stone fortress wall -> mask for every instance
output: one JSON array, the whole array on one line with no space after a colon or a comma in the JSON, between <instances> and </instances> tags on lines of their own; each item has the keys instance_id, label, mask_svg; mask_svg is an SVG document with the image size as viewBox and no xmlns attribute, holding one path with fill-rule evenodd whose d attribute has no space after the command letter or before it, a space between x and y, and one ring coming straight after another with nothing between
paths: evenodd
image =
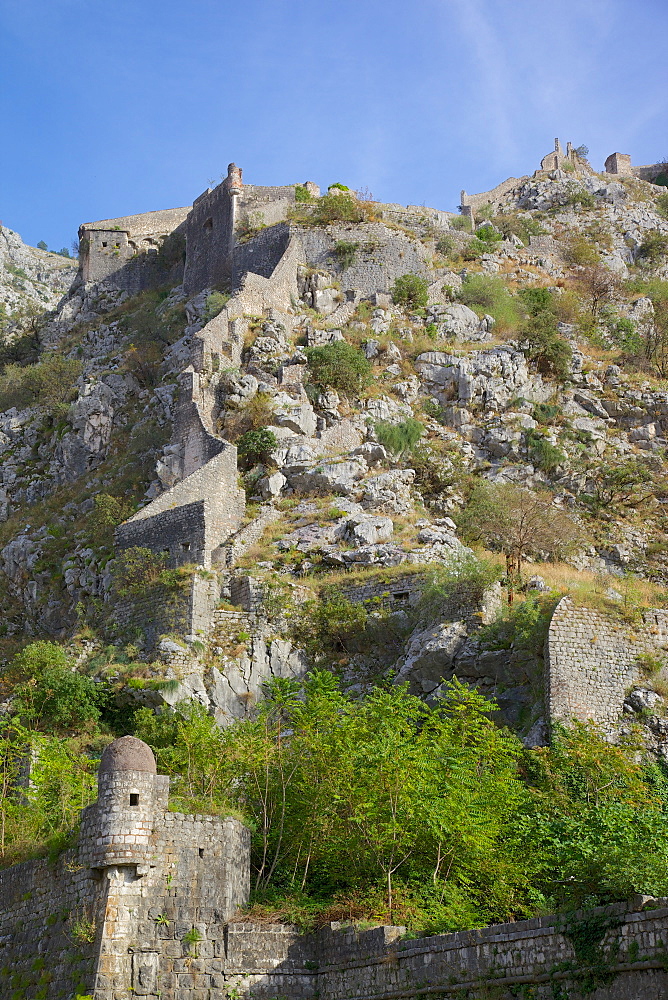
<instances>
[{"instance_id":1,"label":"stone fortress wall","mask_svg":"<svg viewBox=\"0 0 668 1000\"><path fill-rule=\"evenodd\" d=\"M98 802L83 810L77 846L63 853L54 863L37 859L0 872L0 988L3 997L38 995L43 1000L58 1000L88 993L94 1000L229 1000L229 996L305 1000L389 1000L435 994L484 1000L492 986L500 998L526 994L542 1000L573 991L591 972L606 972L594 996L600 1000L630 1000L641 996L658 999L667 995L666 942L668 931L668 901L639 898L635 907L617 905L585 914L603 924L602 957L595 970L584 965L573 944L584 915L559 916L408 940L403 927L383 926L364 931L334 923L313 934L300 934L291 924L250 924L236 915L249 897L250 832L236 819L168 812L169 778L157 774L151 748L133 737L124 737L107 746L100 763Z\"/></svg>"}]
</instances>

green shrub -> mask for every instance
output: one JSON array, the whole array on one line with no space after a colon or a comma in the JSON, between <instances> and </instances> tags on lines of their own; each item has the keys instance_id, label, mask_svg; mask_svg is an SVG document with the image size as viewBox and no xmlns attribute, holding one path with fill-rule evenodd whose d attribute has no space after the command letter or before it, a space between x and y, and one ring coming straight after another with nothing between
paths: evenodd
<instances>
[{"instance_id":1,"label":"green shrub","mask_svg":"<svg viewBox=\"0 0 668 1000\"><path fill-rule=\"evenodd\" d=\"M351 194L337 189L336 191L323 196L315 201L311 218L315 223L324 225L340 221L344 222L359 223L366 221L368 216L367 211L360 201Z\"/></svg>"},{"instance_id":2,"label":"green shrub","mask_svg":"<svg viewBox=\"0 0 668 1000\"><path fill-rule=\"evenodd\" d=\"M641 334L637 330L632 320L625 318L615 317L608 322L608 332L614 344L625 352L631 354L638 354L642 351L643 345L643 339Z\"/></svg>"},{"instance_id":3,"label":"green shrub","mask_svg":"<svg viewBox=\"0 0 668 1000\"><path fill-rule=\"evenodd\" d=\"M521 239L525 246L529 244L531 236L543 235L546 231L536 219L515 213L510 213L492 217L492 222L505 238L513 235Z\"/></svg>"},{"instance_id":4,"label":"green shrub","mask_svg":"<svg viewBox=\"0 0 668 1000\"><path fill-rule=\"evenodd\" d=\"M332 251L333 256L335 257L342 270L348 269L355 261L359 247L359 243L341 240L336 243Z\"/></svg>"},{"instance_id":5,"label":"green shrub","mask_svg":"<svg viewBox=\"0 0 668 1000\"><path fill-rule=\"evenodd\" d=\"M544 472L551 472L566 461L566 457L562 451L555 446L539 431L535 429L528 429L525 436L530 460Z\"/></svg>"},{"instance_id":6,"label":"green shrub","mask_svg":"<svg viewBox=\"0 0 668 1000\"><path fill-rule=\"evenodd\" d=\"M167 555L162 553L158 554L145 547L134 546L122 551L117 558L114 570L114 581L116 592L122 597L140 595L151 588L157 586L178 590L186 581L188 575L182 575L179 570L171 570L167 568Z\"/></svg>"},{"instance_id":7,"label":"green shrub","mask_svg":"<svg viewBox=\"0 0 668 1000\"><path fill-rule=\"evenodd\" d=\"M572 354L571 346L560 336L556 324L556 317L546 311L542 311L527 320L521 330L520 347L527 359L535 364L538 371L563 381L569 377Z\"/></svg>"},{"instance_id":8,"label":"green shrub","mask_svg":"<svg viewBox=\"0 0 668 1000\"><path fill-rule=\"evenodd\" d=\"M596 199L593 194L578 186L573 183L567 197L566 204L570 206L579 206L586 210L592 209L596 207Z\"/></svg>"},{"instance_id":9,"label":"green shrub","mask_svg":"<svg viewBox=\"0 0 668 1000\"><path fill-rule=\"evenodd\" d=\"M641 243L638 249L638 257L642 262L646 262L652 266L658 266L668 255L668 234L658 230L652 230L647 233Z\"/></svg>"},{"instance_id":10,"label":"green shrub","mask_svg":"<svg viewBox=\"0 0 668 1000\"><path fill-rule=\"evenodd\" d=\"M305 185L295 185L295 201L297 202L304 203L312 201L312 198L308 190Z\"/></svg>"},{"instance_id":11,"label":"green shrub","mask_svg":"<svg viewBox=\"0 0 668 1000\"><path fill-rule=\"evenodd\" d=\"M410 309L421 309L427 306L428 300L428 283L426 279L414 274L406 274L397 278L394 283L391 292L394 303Z\"/></svg>"},{"instance_id":12,"label":"green shrub","mask_svg":"<svg viewBox=\"0 0 668 1000\"><path fill-rule=\"evenodd\" d=\"M394 424L384 421L380 421L375 424L376 439L395 457L400 457L411 451L419 441L424 431L424 426L414 418L410 418L398 424Z\"/></svg>"},{"instance_id":13,"label":"green shrub","mask_svg":"<svg viewBox=\"0 0 668 1000\"><path fill-rule=\"evenodd\" d=\"M477 238L486 244L490 245L491 250L494 244L503 240L503 235L491 224L487 224L482 226L478 227L475 234Z\"/></svg>"},{"instance_id":14,"label":"green shrub","mask_svg":"<svg viewBox=\"0 0 668 1000\"><path fill-rule=\"evenodd\" d=\"M203 317L205 323L208 322L220 313L230 299L230 294L214 290L207 296L206 305Z\"/></svg>"},{"instance_id":15,"label":"green shrub","mask_svg":"<svg viewBox=\"0 0 668 1000\"><path fill-rule=\"evenodd\" d=\"M492 315L501 330L513 329L519 322L521 316L517 301L510 293L502 279L496 276L475 273L467 275L457 296L458 300L470 307Z\"/></svg>"},{"instance_id":16,"label":"green shrub","mask_svg":"<svg viewBox=\"0 0 668 1000\"><path fill-rule=\"evenodd\" d=\"M507 650L514 649L526 651L538 657L542 656L549 626L556 603L561 598L561 594L532 594L523 601L505 607L493 622L481 628L478 633L481 644L485 647L494 650Z\"/></svg>"},{"instance_id":17,"label":"green shrub","mask_svg":"<svg viewBox=\"0 0 668 1000\"><path fill-rule=\"evenodd\" d=\"M561 247L561 253L564 259L567 263L579 266L594 266L600 262L600 254L595 242L588 238L582 234L573 234L564 241Z\"/></svg>"},{"instance_id":18,"label":"green shrub","mask_svg":"<svg viewBox=\"0 0 668 1000\"><path fill-rule=\"evenodd\" d=\"M534 405L532 413L533 419L542 424L551 424L556 422L562 415L562 407L558 404L553 404L542 402Z\"/></svg>"},{"instance_id":19,"label":"green shrub","mask_svg":"<svg viewBox=\"0 0 668 1000\"><path fill-rule=\"evenodd\" d=\"M455 250L455 242L453 238L447 234L443 234L437 239L436 246L437 251L447 257Z\"/></svg>"},{"instance_id":20,"label":"green shrub","mask_svg":"<svg viewBox=\"0 0 668 1000\"><path fill-rule=\"evenodd\" d=\"M545 311L553 311L554 307L554 296L547 288L537 287L531 287L522 289L518 292L518 296L530 315L536 315L540 312Z\"/></svg>"},{"instance_id":21,"label":"green shrub","mask_svg":"<svg viewBox=\"0 0 668 1000\"><path fill-rule=\"evenodd\" d=\"M656 206L658 214L662 216L663 218L668 219L668 191L667 193L659 195L656 200Z\"/></svg>"},{"instance_id":22,"label":"green shrub","mask_svg":"<svg viewBox=\"0 0 668 1000\"><path fill-rule=\"evenodd\" d=\"M489 252L489 245L480 240L476 237L466 243L461 252L462 260L469 261L474 261L479 260L482 255Z\"/></svg>"},{"instance_id":23,"label":"green shrub","mask_svg":"<svg viewBox=\"0 0 668 1000\"><path fill-rule=\"evenodd\" d=\"M372 365L360 350L344 341L339 341L334 343L306 349L306 354L309 366L311 383L322 389L329 387L347 394L358 394L372 382Z\"/></svg>"},{"instance_id":24,"label":"green shrub","mask_svg":"<svg viewBox=\"0 0 668 1000\"><path fill-rule=\"evenodd\" d=\"M131 516L133 509L129 503L122 499L102 493L94 496L94 506L87 519L87 529L91 543L95 545L110 545L113 541L114 528Z\"/></svg>"},{"instance_id":25,"label":"green shrub","mask_svg":"<svg viewBox=\"0 0 668 1000\"><path fill-rule=\"evenodd\" d=\"M237 440L237 453L248 465L263 460L279 445L274 432L266 427L248 431Z\"/></svg>"},{"instance_id":26,"label":"green shrub","mask_svg":"<svg viewBox=\"0 0 668 1000\"><path fill-rule=\"evenodd\" d=\"M487 590L502 577L500 568L487 560L481 560L472 555L456 560L446 566L438 566L431 570L418 604L418 617L423 620L436 620L455 609L459 609L479 604Z\"/></svg>"},{"instance_id":27,"label":"green shrub","mask_svg":"<svg viewBox=\"0 0 668 1000\"><path fill-rule=\"evenodd\" d=\"M450 219L451 228L457 231L471 232L471 218L467 215L462 215Z\"/></svg>"}]
</instances>

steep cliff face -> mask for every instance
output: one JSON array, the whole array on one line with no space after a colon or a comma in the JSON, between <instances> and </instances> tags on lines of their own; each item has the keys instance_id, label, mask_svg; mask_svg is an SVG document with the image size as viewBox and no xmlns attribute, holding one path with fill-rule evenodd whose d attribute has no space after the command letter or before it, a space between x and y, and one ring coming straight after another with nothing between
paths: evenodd
<instances>
[{"instance_id":1,"label":"steep cliff face","mask_svg":"<svg viewBox=\"0 0 668 1000\"><path fill-rule=\"evenodd\" d=\"M361 687L391 668L427 698L453 673L501 697L509 720L526 731L540 715L540 648L500 648L478 637L481 607L451 608L444 624L412 619L399 608L410 589L391 582L431 567L463 565L474 556L457 529L474 483L511 484L549 496L556 515L566 512L580 538L564 563L539 565L533 587L595 592L598 600L624 603L629 569L643 580L650 604L668 578L663 515L668 402L665 383L668 224L661 189L641 181L559 170L521 182L468 233L465 220L432 211L366 204L357 222L311 218L309 204L275 227L245 228L235 250L236 289L207 289L188 299L182 287L150 289L134 297L112 283L82 284L65 258L24 247L16 236L3 229L6 288L21 280L23 296L52 308L69 281L72 288L40 330L41 351L34 363L7 368L0 384L0 573L8 650L24 635L68 636L85 621L101 640L131 641L151 660L157 643L166 674L179 683L179 698L196 698L224 721L245 714L268 676L301 674L308 666L271 595L297 603L376 575L369 597L396 602L397 635L347 654L347 682ZM168 581L169 601L184 601L184 587L200 561L214 583L189 585L187 608L149 631L130 612L134 584L120 581L114 527L161 497L170 510L182 505L169 492L231 443L237 442L247 505L245 522L225 521L213 510L224 484L188 501L202 503L202 559L181 528L152 554L184 568L180 581ZM136 691L127 696L159 705L174 696ZM239 490L233 474L224 488Z\"/></svg>"}]
</instances>

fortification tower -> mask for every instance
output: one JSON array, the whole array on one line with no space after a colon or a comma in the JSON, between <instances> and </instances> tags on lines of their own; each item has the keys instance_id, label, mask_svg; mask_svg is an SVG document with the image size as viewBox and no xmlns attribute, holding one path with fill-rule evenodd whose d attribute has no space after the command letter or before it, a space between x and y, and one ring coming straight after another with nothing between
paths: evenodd
<instances>
[{"instance_id":1,"label":"fortification tower","mask_svg":"<svg viewBox=\"0 0 668 1000\"><path fill-rule=\"evenodd\" d=\"M101 759L98 777L98 800L96 808L96 832L93 867L104 868L111 866L143 865L148 861L152 838L157 822L161 821L168 804L169 777L158 774L153 753L147 744L131 735L116 740L105 749Z\"/></svg>"}]
</instances>

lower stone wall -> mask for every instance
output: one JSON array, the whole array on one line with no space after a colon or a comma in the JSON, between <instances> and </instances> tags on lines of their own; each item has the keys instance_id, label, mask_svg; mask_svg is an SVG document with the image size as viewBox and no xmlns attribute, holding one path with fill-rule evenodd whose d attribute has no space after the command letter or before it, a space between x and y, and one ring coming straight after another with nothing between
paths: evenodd
<instances>
[{"instance_id":1,"label":"lower stone wall","mask_svg":"<svg viewBox=\"0 0 668 1000\"><path fill-rule=\"evenodd\" d=\"M96 969L99 940L98 928L104 911L104 887L100 879L92 879L90 868L82 865L76 851L67 851L52 864L43 859L25 862L0 873L0 997L6 998L71 998L77 990L82 996L92 991Z\"/></svg>"},{"instance_id":2,"label":"lower stone wall","mask_svg":"<svg viewBox=\"0 0 668 1000\"><path fill-rule=\"evenodd\" d=\"M594 1000L655 1000L668 997L668 951L668 908L665 900L656 900L654 910L634 912L621 905L565 916L555 916L418 939L405 939L403 927L380 927L364 931L332 925L315 935L303 936L292 926L232 923L227 926L221 973L227 995L300 1000L313 997L322 1000L412 1000L423 995L472 1000L509 1000L520 997L536 1000L572 1000L589 995ZM573 947L586 927L595 939L597 927L601 936L588 965ZM226 995L211 992L212 999Z\"/></svg>"}]
</instances>

